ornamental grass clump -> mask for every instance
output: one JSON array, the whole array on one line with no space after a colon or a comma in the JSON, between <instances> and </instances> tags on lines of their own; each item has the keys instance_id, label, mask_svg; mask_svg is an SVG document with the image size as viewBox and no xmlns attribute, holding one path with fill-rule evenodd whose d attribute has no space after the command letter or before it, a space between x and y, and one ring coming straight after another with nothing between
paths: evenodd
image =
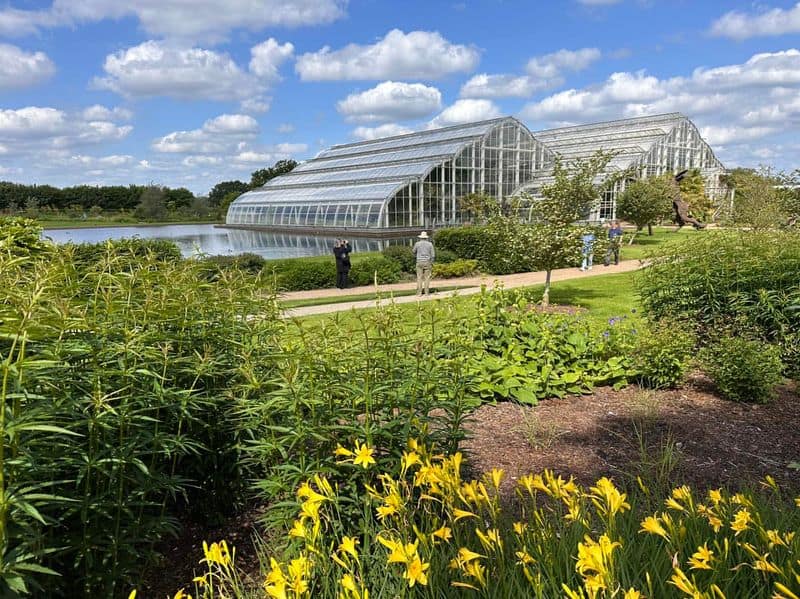
<instances>
[{"instance_id":1,"label":"ornamental grass clump","mask_svg":"<svg viewBox=\"0 0 800 599\"><path fill-rule=\"evenodd\" d=\"M393 470L398 474L376 473L376 485L365 485L358 495L347 495L326 476L316 475L297 489L296 516L287 531L285 545L264 556L260 581L244 581L232 575L227 564L216 564L194 586L197 598L240 597L366 599L404 597L567 597L571 599L652 598L751 598L796 599L800 592L800 498L788 498L773 478L766 477L759 492L732 494L716 488L701 494L687 486L674 487L666 498L657 498L641 478L634 490L626 491L604 476L589 488L549 471L506 482L503 470L494 469L478 480L461 479L462 454L442 455L412 439ZM371 447L361 442L339 450L340 466L372 470ZM361 520L342 521L339 509L350 502L362 506ZM516 499L512 505L500 498L511 491Z\"/></svg>"}]
</instances>

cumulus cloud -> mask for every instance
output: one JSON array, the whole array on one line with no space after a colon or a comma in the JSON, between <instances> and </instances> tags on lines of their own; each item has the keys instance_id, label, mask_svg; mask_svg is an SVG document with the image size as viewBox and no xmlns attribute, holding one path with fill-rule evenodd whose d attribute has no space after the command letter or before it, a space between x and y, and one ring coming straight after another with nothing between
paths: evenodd
<instances>
[{"instance_id":1,"label":"cumulus cloud","mask_svg":"<svg viewBox=\"0 0 800 599\"><path fill-rule=\"evenodd\" d=\"M88 2L78 2L74 0L55 0L48 9L31 11L8 8L0 11L0 33L7 36L26 35L43 28L66 26L134 16L148 34L162 38L194 41L199 40L215 42L224 40L232 30L243 29L257 31L277 26L290 27L330 23L345 15L346 0L194 0L188 10L186 0L92 0Z\"/></svg>"},{"instance_id":2,"label":"cumulus cloud","mask_svg":"<svg viewBox=\"0 0 800 599\"><path fill-rule=\"evenodd\" d=\"M772 135L800 135L800 50L790 49L784 51L756 54L744 63L696 69L690 75L661 79L643 71L614 73L605 82L584 88L565 90L523 107L521 115L541 126L555 126L670 112L683 112L697 123L708 141L716 146L726 146L719 152L723 159L732 147L753 140L763 140Z\"/></svg>"},{"instance_id":3,"label":"cumulus cloud","mask_svg":"<svg viewBox=\"0 0 800 599\"><path fill-rule=\"evenodd\" d=\"M436 88L417 83L412 84L390 81L385 81L370 89L363 92L351 94L337 104L337 110L351 121L372 122L376 121L405 120L421 118L428 116L441 108L441 92Z\"/></svg>"},{"instance_id":4,"label":"cumulus cloud","mask_svg":"<svg viewBox=\"0 0 800 599\"><path fill-rule=\"evenodd\" d=\"M223 114L205 122L201 128L193 130L172 132L154 141L151 146L155 151L163 153L196 154L204 154L223 153L229 151L244 139L253 139L259 132L258 123L251 116L240 114Z\"/></svg>"},{"instance_id":5,"label":"cumulus cloud","mask_svg":"<svg viewBox=\"0 0 800 599\"><path fill-rule=\"evenodd\" d=\"M437 128L471 122L491 119L501 116L500 108L490 100L482 99L460 99L444 110L428 123L428 128Z\"/></svg>"},{"instance_id":6,"label":"cumulus cloud","mask_svg":"<svg viewBox=\"0 0 800 599\"><path fill-rule=\"evenodd\" d=\"M410 133L414 130L394 123L387 123L379 126L371 127L359 126L353 130L354 137L364 140L369 140Z\"/></svg>"},{"instance_id":7,"label":"cumulus cloud","mask_svg":"<svg viewBox=\"0 0 800 599\"><path fill-rule=\"evenodd\" d=\"M776 8L756 13L747 13L739 11L732 11L725 14L711 24L710 33L715 36L732 38L739 41L753 37L772 36L800 33L800 1L794 7L786 9Z\"/></svg>"},{"instance_id":8,"label":"cumulus cloud","mask_svg":"<svg viewBox=\"0 0 800 599\"><path fill-rule=\"evenodd\" d=\"M107 56L103 67L107 75L95 79L93 83L96 88L107 89L128 97L168 96L183 99L242 100L259 94L262 90L254 77L242 71L230 57L225 54L198 48L179 48L170 46L162 42L152 40Z\"/></svg>"},{"instance_id":9,"label":"cumulus cloud","mask_svg":"<svg viewBox=\"0 0 800 599\"><path fill-rule=\"evenodd\" d=\"M281 64L293 56L294 47L291 43L279 44L274 38L270 38L265 41L251 48L251 60L249 66L251 72L262 79L269 81L279 80L278 69Z\"/></svg>"},{"instance_id":10,"label":"cumulus cloud","mask_svg":"<svg viewBox=\"0 0 800 599\"><path fill-rule=\"evenodd\" d=\"M35 150L46 149L61 149L116 141L125 138L133 128L129 125L120 125L110 120L87 117L82 111L73 114L51 107L36 107L32 106L18 109L0 109L0 143L13 150L14 155L25 155Z\"/></svg>"},{"instance_id":11,"label":"cumulus cloud","mask_svg":"<svg viewBox=\"0 0 800 599\"><path fill-rule=\"evenodd\" d=\"M564 83L563 72L568 71L581 71L601 57L601 52L595 48L584 48L577 50L560 49L556 52L530 59L526 68L527 73L523 75L507 74L480 74L473 77L462 86L459 95L463 98L529 97L537 92L557 87Z\"/></svg>"},{"instance_id":12,"label":"cumulus cloud","mask_svg":"<svg viewBox=\"0 0 800 599\"><path fill-rule=\"evenodd\" d=\"M464 98L491 98L514 97L530 97L536 92L553 86L551 82L524 75L519 76L510 74L480 74L471 78L461 87L460 96Z\"/></svg>"},{"instance_id":13,"label":"cumulus cloud","mask_svg":"<svg viewBox=\"0 0 800 599\"><path fill-rule=\"evenodd\" d=\"M48 56L42 52L29 53L13 45L0 43L0 90L4 90L29 87L37 84L50 78L55 72L55 66Z\"/></svg>"},{"instance_id":14,"label":"cumulus cloud","mask_svg":"<svg viewBox=\"0 0 800 599\"><path fill-rule=\"evenodd\" d=\"M530 59L526 67L527 73L533 77L545 79L553 79L559 77L564 70L581 71L600 59L602 53L596 48L584 48L577 50L562 49L552 53Z\"/></svg>"},{"instance_id":15,"label":"cumulus cloud","mask_svg":"<svg viewBox=\"0 0 800 599\"><path fill-rule=\"evenodd\" d=\"M471 71L477 66L480 56L475 47L450 43L437 32L413 31L408 33L395 29L373 45L350 44L338 50L332 50L327 45L318 51L301 55L296 62L296 70L302 80L324 80L437 79L449 73Z\"/></svg>"}]
</instances>

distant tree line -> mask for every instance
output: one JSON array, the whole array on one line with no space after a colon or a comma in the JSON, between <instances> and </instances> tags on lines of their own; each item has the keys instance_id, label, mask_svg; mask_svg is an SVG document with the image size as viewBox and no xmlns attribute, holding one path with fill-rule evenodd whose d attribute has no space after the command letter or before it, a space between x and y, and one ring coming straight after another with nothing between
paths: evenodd
<instances>
[{"instance_id":1,"label":"distant tree line","mask_svg":"<svg viewBox=\"0 0 800 599\"><path fill-rule=\"evenodd\" d=\"M33 205L39 209L64 210L77 207L87 209L98 207L103 210L134 210L139 204L143 194L149 186L134 185L124 186L94 186L84 185L61 188L48 185L29 185L3 181L0 185L0 210L8 210L12 211L29 209ZM166 206L170 209L177 209L189 206L195 198L194 194L186 188L172 188L163 187Z\"/></svg>"},{"instance_id":2,"label":"distant tree line","mask_svg":"<svg viewBox=\"0 0 800 599\"><path fill-rule=\"evenodd\" d=\"M298 164L295 160L279 160L271 167L267 167L254 171L251 175L251 179L249 183L237 180L221 182L214 186L210 192L208 197L210 206L219 206L222 211L227 210L228 205L237 197L243 193L262 186L270 180L278 176L292 171Z\"/></svg>"}]
</instances>

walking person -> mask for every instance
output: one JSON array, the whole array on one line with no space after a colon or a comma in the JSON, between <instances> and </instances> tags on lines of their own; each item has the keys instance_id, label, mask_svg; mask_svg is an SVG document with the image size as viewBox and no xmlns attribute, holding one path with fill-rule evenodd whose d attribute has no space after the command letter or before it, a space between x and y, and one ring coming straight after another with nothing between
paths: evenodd
<instances>
[{"instance_id":1,"label":"walking person","mask_svg":"<svg viewBox=\"0 0 800 599\"><path fill-rule=\"evenodd\" d=\"M348 241L336 239L333 250L336 261L336 269L337 273L336 286L340 289L345 289L348 285L348 278L351 265L349 254L352 250Z\"/></svg>"},{"instance_id":2,"label":"walking person","mask_svg":"<svg viewBox=\"0 0 800 599\"><path fill-rule=\"evenodd\" d=\"M433 245L429 239L426 231L422 231L418 236L418 240L413 246L412 251L416 259L416 268L417 282L416 295L421 296L424 289L424 294L428 296L432 271L432 267L435 257L435 250Z\"/></svg>"},{"instance_id":3,"label":"walking person","mask_svg":"<svg viewBox=\"0 0 800 599\"><path fill-rule=\"evenodd\" d=\"M582 235L583 248L582 246L582 264L580 270L582 271L591 270L593 261L593 248L596 238L593 232L588 231Z\"/></svg>"},{"instance_id":4,"label":"walking person","mask_svg":"<svg viewBox=\"0 0 800 599\"><path fill-rule=\"evenodd\" d=\"M624 232L618 220L613 220L608 231L608 246L606 252L604 264L605 266L609 266L613 254L615 266L619 264L622 238Z\"/></svg>"}]
</instances>

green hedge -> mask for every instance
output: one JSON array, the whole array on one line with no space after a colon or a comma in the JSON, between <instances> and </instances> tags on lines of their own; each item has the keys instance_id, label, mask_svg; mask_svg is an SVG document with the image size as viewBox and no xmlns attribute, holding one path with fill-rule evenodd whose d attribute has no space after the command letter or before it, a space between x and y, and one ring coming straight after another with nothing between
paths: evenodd
<instances>
[{"instance_id":1,"label":"green hedge","mask_svg":"<svg viewBox=\"0 0 800 599\"><path fill-rule=\"evenodd\" d=\"M386 284L398 282L402 274L402 269L399 263L395 260L379 256L374 257L366 257L354 262L350 274L350 278L351 284L357 286L374 284L376 275L378 284Z\"/></svg>"},{"instance_id":2,"label":"green hedge","mask_svg":"<svg viewBox=\"0 0 800 599\"><path fill-rule=\"evenodd\" d=\"M469 276L476 273L478 269L478 264L477 260L464 260L461 259L446 263L434 263L432 274L434 278L449 278Z\"/></svg>"},{"instance_id":3,"label":"green hedge","mask_svg":"<svg viewBox=\"0 0 800 599\"><path fill-rule=\"evenodd\" d=\"M445 250L454 252L458 258L483 261L491 252L495 251L496 245L491 238L488 228L483 226L467 226L469 227L449 228L440 230L435 233L434 240L437 252Z\"/></svg>"}]
</instances>

